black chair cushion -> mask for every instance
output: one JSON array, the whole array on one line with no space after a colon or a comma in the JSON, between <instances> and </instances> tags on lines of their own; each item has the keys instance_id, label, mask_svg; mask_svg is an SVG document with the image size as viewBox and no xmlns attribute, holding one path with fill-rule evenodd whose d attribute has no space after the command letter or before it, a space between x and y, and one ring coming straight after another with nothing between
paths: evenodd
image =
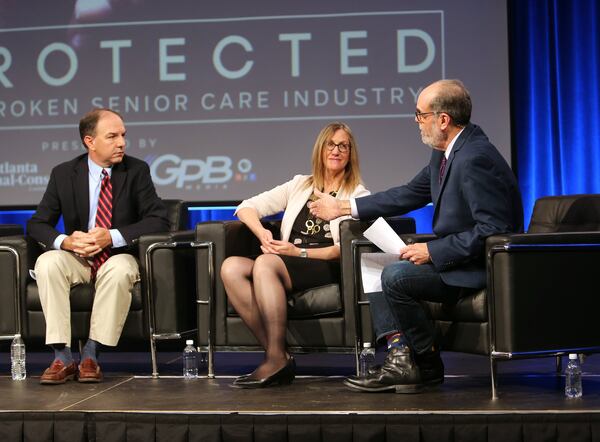
<instances>
[{"instance_id":1,"label":"black chair cushion","mask_svg":"<svg viewBox=\"0 0 600 442\"><path fill-rule=\"evenodd\" d=\"M71 312L90 312L93 306L94 294L94 287L90 284L79 284L71 288L70 294ZM39 296L37 284L33 281L27 285L26 294L26 305L28 311L42 311L42 308ZM138 281L134 286L132 292L132 299L130 311L142 310L142 298L141 285Z\"/></svg>"},{"instance_id":2,"label":"black chair cushion","mask_svg":"<svg viewBox=\"0 0 600 442\"><path fill-rule=\"evenodd\" d=\"M323 286L318 287L295 293L288 298L288 317L291 319L315 318L328 316L343 315L343 309L341 296L338 284L328 284Z\"/></svg>"},{"instance_id":3,"label":"black chair cushion","mask_svg":"<svg viewBox=\"0 0 600 442\"><path fill-rule=\"evenodd\" d=\"M321 317L338 316L343 316L343 309L341 295L338 284L328 284L326 285L297 292L288 297L288 319L313 319ZM237 314L229 302L228 305L228 316L237 316Z\"/></svg>"},{"instance_id":4,"label":"black chair cushion","mask_svg":"<svg viewBox=\"0 0 600 442\"><path fill-rule=\"evenodd\" d=\"M422 303L426 311L431 319L442 321L477 322L484 323L488 321L487 302L486 289L476 290L470 290L464 289L456 303L448 303L426 302Z\"/></svg>"}]
</instances>

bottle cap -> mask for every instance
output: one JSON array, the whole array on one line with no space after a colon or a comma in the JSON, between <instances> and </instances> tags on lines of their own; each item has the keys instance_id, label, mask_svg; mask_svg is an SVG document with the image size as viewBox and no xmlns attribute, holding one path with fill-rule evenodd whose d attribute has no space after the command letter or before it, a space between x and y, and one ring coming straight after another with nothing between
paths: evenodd
<instances>
[{"instance_id":1,"label":"bottle cap","mask_svg":"<svg viewBox=\"0 0 600 442\"><path fill-rule=\"evenodd\" d=\"M370 348L371 346L371 342L365 342L363 345L364 348Z\"/></svg>"},{"instance_id":2,"label":"bottle cap","mask_svg":"<svg viewBox=\"0 0 600 442\"><path fill-rule=\"evenodd\" d=\"M192 340L186 340L186 345L193 345L194 341Z\"/></svg>"},{"instance_id":3,"label":"bottle cap","mask_svg":"<svg viewBox=\"0 0 600 442\"><path fill-rule=\"evenodd\" d=\"M570 353L569 356L569 360L574 360L578 358L578 355L574 353Z\"/></svg>"}]
</instances>

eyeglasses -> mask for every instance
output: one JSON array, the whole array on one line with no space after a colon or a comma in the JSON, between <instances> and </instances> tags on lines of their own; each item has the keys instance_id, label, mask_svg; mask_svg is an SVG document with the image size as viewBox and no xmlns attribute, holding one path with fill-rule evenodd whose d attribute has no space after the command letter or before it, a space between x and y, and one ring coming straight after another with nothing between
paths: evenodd
<instances>
[{"instance_id":1,"label":"eyeglasses","mask_svg":"<svg viewBox=\"0 0 600 442\"><path fill-rule=\"evenodd\" d=\"M439 112L420 112L416 111L415 113L415 117L418 123L423 123L425 119L426 116L434 114L436 114Z\"/></svg>"},{"instance_id":2,"label":"eyeglasses","mask_svg":"<svg viewBox=\"0 0 600 442\"><path fill-rule=\"evenodd\" d=\"M331 140L329 141L328 141L326 146L327 146L328 151L333 151L335 147L337 147L340 153L344 153L348 152L351 146L350 143L345 142L337 143L336 143Z\"/></svg>"}]
</instances>

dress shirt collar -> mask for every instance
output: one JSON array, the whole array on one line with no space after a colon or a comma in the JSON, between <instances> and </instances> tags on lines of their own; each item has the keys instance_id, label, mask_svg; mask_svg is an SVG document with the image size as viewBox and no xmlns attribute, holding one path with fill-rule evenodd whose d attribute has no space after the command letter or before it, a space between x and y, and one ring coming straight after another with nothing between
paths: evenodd
<instances>
[{"instance_id":1,"label":"dress shirt collar","mask_svg":"<svg viewBox=\"0 0 600 442\"><path fill-rule=\"evenodd\" d=\"M465 128L463 127L455 136L451 141L447 148L444 152L446 159L449 159L450 154L453 147L456 141Z\"/></svg>"},{"instance_id":2,"label":"dress shirt collar","mask_svg":"<svg viewBox=\"0 0 600 442\"><path fill-rule=\"evenodd\" d=\"M95 182L97 182L101 180L102 170L105 169L110 177L111 177L112 172L112 168L111 167L103 168L94 162L88 155L88 165L89 173L92 178Z\"/></svg>"}]
</instances>

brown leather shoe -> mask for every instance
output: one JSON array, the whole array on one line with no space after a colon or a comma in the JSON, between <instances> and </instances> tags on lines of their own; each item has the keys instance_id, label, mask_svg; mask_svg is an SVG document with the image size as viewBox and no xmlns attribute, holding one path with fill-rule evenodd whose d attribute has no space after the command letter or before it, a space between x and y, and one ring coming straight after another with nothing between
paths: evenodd
<instances>
[{"instance_id":1,"label":"brown leather shoe","mask_svg":"<svg viewBox=\"0 0 600 442\"><path fill-rule=\"evenodd\" d=\"M97 362L90 358L85 358L79 366L79 370L78 381L84 383L97 383L103 381L103 375Z\"/></svg>"},{"instance_id":2,"label":"brown leather shoe","mask_svg":"<svg viewBox=\"0 0 600 442\"><path fill-rule=\"evenodd\" d=\"M40 383L45 385L64 384L68 380L72 380L76 377L77 369L76 364L73 362L66 367L63 362L56 358L49 367L45 370L40 379Z\"/></svg>"}]
</instances>

